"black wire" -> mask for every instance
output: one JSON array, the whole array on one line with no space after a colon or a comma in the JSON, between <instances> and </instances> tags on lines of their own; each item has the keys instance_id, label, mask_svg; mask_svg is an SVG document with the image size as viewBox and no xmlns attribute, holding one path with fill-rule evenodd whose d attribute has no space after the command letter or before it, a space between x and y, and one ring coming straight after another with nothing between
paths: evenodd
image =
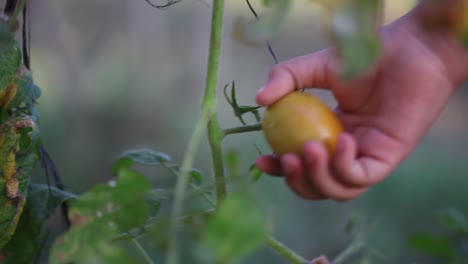
<instances>
[{"instance_id":1,"label":"black wire","mask_svg":"<svg viewBox=\"0 0 468 264\"><path fill-rule=\"evenodd\" d=\"M182 1L183 0L168 0L166 4L162 5L158 5L151 2L151 0L145 0L145 2L146 2L153 7L160 9L165 9L169 7L170 7L170 6Z\"/></svg>"},{"instance_id":2,"label":"black wire","mask_svg":"<svg viewBox=\"0 0 468 264\"><path fill-rule=\"evenodd\" d=\"M269 52L273 58L275 62L275 64L278 64L278 60L276 55L269 41L266 41ZM260 21L260 19L258 15L253 7L250 2L250 0L246 0L246 2L250 10L253 14L257 20L258 21Z\"/></svg>"}]
</instances>

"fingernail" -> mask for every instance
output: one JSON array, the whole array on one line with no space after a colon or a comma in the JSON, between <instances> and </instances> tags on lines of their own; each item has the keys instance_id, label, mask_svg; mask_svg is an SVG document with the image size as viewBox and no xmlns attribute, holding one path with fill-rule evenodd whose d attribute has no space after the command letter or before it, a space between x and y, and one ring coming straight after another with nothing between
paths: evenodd
<instances>
[{"instance_id":1,"label":"fingernail","mask_svg":"<svg viewBox=\"0 0 468 264\"><path fill-rule=\"evenodd\" d=\"M263 86L258 90L257 94L259 94L265 89L265 85Z\"/></svg>"}]
</instances>

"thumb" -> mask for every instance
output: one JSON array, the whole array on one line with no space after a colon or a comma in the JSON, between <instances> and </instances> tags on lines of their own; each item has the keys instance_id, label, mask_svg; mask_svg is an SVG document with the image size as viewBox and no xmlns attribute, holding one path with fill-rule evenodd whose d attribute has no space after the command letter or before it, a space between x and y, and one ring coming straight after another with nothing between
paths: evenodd
<instances>
[{"instance_id":1,"label":"thumb","mask_svg":"<svg viewBox=\"0 0 468 264\"><path fill-rule=\"evenodd\" d=\"M268 106L285 95L293 91L308 88L316 88L329 89L336 75L337 70L336 69L337 65L334 51L331 49L326 49L321 51L289 60L281 63L277 65L271 70L267 81L263 88L257 93L256 100L259 105L264 106Z\"/></svg>"}]
</instances>

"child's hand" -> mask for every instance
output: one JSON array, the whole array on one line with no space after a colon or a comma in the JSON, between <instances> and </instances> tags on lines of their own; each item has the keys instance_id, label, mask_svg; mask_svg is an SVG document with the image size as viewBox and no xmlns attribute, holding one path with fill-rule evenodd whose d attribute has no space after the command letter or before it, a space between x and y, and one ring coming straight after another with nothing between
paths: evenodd
<instances>
[{"instance_id":1,"label":"child's hand","mask_svg":"<svg viewBox=\"0 0 468 264\"><path fill-rule=\"evenodd\" d=\"M324 199L347 200L355 198L363 193L371 186L385 179L414 148L445 106L449 97L468 75L468 57L463 48L454 38L441 32L429 33L420 28L413 12L381 30L381 34L384 47L384 51L378 63L372 71L349 82L340 81L338 74L338 62L332 48L284 62L274 67L265 86L258 94L256 98L258 105L268 106L291 91L314 87L329 89L334 95L338 103L337 114L347 131L340 136L335 156L330 161L325 147L317 142L311 142L304 145L305 156L287 154L280 157L273 155L265 155L258 158L256 164L264 172L274 175L284 175L289 186L301 197L309 199Z\"/></svg>"}]
</instances>

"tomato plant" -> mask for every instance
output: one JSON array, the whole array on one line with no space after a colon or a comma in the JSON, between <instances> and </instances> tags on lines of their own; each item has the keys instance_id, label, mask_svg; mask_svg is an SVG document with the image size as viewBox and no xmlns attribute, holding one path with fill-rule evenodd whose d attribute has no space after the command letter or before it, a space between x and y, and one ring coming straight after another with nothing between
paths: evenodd
<instances>
[{"instance_id":1,"label":"tomato plant","mask_svg":"<svg viewBox=\"0 0 468 264\"><path fill-rule=\"evenodd\" d=\"M127 151L117 158L110 171L113 177L110 181L96 185L77 197L53 187L29 184L32 169L37 160L49 160L42 150L34 104L41 94L39 88L34 82L30 71L21 66L20 44L10 36L5 38L10 42L0 42L0 102L2 113L0 120L0 170L3 181L0 203L2 214L0 245L5 246L0 263L31 263L42 248L37 238L43 237L43 227L55 208L65 201L70 201L71 208L67 216L72 227L58 237L48 253L49 263L185 263L236 263L264 245L271 249L290 263L328 263L325 257L310 261L274 237L274 226L267 212L253 190L253 185L261 177L261 172L252 165L249 171L244 170L237 152L225 150L224 138L238 134L263 130L273 150L280 154L291 152L300 153L303 144L310 140L322 141L333 154L338 135L343 129L339 121L329 108L312 95L297 92L289 94L267 109L262 119L259 106L241 105L238 101L234 81L224 89L226 100L242 124L238 127L224 128L217 112L219 103L217 97L221 81L218 76L223 29L224 0L213 0L211 6L212 16L208 63L202 108L183 159L179 161L162 152L144 148ZM335 6L327 30L343 59L343 75L350 77L366 69L374 63L380 52L379 39L374 32L381 6L381 1L355 0L345 7ZM248 19L236 21L234 37L244 43L265 44L274 55L270 41L281 29L291 4L289 0L262 1L263 12ZM352 240L351 245L333 259L335 264L344 263L355 253L362 253L365 257L353 259L353 263L365 263L374 257L368 250L363 233L368 228L352 222L348 230ZM141 172L141 167L159 167L176 180L175 186L168 188L153 185L148 174ZM195 165L200 145L206 134L211 152L212 169L206 174ZM184 1L176 0L159 5L147 0L153 7L166 8ZM256 122L249 124L243 116L252 113ZM14 11L18 15L27 1L22 0ZM0 29L0 40L4 39L2 32L9 32L11 28ZM342 22L356 30L349 32ZM191 201L195 204L194 208L187 206Z\"/></svg>"}]
</instances>

